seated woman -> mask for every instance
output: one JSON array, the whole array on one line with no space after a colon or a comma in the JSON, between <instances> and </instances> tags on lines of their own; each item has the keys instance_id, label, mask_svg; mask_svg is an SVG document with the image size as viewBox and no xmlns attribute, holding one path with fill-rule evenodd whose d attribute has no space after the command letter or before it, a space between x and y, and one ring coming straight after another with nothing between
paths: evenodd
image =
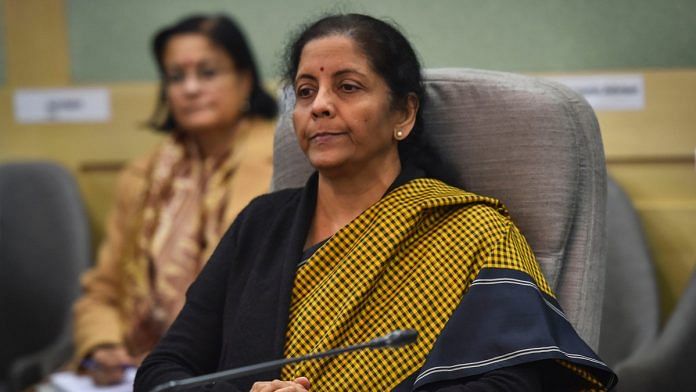
<instances>
[{"instance_id":1,"label":"seated woman","mask_svg":"<svg viewBox=\"0 0 696 392\"><path fill-rule=\"evenodd\" d=\"M420 138L427 129L421 122L424 94L420 65L410 44L393 26L368 16L352 14L325 17L306 28L289 48L286 79L294 86L296 98L293 120L298 143L317 171L301 189L284 190L255 199L239 216L224 237L207 266L188 291L186 306L156 349L146 358L136 377L136 391L146 391L164 382L284 357L294 357L369 340L393 330L413 328L420 333L416 344L392 350L362 351L333 358L295 364L278 371L216 384L212 390L231 391L350 391L418 391L559 390L608 389L615 383L613 374L582 341L564 317L526 241L497 200L472 194L430 177L421 162L431 160Z\"/></svg>"},{"instance_id":2,"label":"seated woman","mask_svg":"<svg viewBox=\"0 0 696 392\"><path fill-rule=\"evenodd\" d=\"M161 79L161 93L151 124L169 135L153 152L129 165L120 176L116 197L116 206L108 222L106 239L99 252L98 265L84 276L84 296L76 303L74 326L77 362L101 385L121 381L124 366L137 365L144 354L151 350L183 306L185 291L203 267L223 234L236 216L250 200L268 190L272 168L273 119L277 110L274 100L261 86L252 54L241 31L232 20L224 16L192 16L161 30L154 38L153 49Z\"/></svg>"}]
</instances>

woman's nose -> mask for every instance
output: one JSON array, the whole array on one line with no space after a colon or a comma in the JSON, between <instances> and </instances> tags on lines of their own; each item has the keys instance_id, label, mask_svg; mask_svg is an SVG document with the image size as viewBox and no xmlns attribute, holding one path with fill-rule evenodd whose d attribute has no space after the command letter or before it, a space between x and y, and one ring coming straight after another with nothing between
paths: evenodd
<instances>
[{"instance_id":1,"label":"woman's nose","mask_svg":"<svg viewBox=\"0 0 696 392\"><path fill-rule=\"evenodd\" d=\"M187 75L184 81L183 85L183 89L186 94L195 94L199 92L201 88L200 82L201 83L200 79L195 75Z\"/></svg>"},{"instance_id":2,"label":"woman's nose","mask_svg":"<svg viewBox=\"0 0 696 392\"><path fill-rule=\"evenodd\" d=\"M325 89L320 88L315 98L312 103L312 118L331 117L334 115L334 111L333 98L330 92Z\"/></svg>"}]
</instances>

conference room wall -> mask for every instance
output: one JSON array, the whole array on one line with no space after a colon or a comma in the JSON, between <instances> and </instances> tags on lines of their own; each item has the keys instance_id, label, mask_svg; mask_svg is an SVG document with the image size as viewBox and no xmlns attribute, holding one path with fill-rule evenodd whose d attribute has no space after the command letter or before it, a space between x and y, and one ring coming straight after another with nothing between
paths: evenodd
<instances>
[{"instance_id":1,"label":"conference room wall","mask_svg":"<svg viewBox=\"0 0 696 392\"><path fill-rule=\"evenodd\" d=\"M4 28L0 28L0 86L4 86L6 78L5 75L6 66L5 61L5 47ZM0 7L0 21L4 20L4 7ZM0 27L4 26L1 21L0 23Z\"/></svg>"},{"instance_id":2,"label":"conference room wall","mask_svg":"<svg viewBox=\"0 0 696 392\"><path fill-rule=\"evenodd\" d=\"M476 67L542 75L604 73L639 73L645 78L646 104L644 110L625 112L598 112L610 173L627 189L642 216L658 267L665 309L671 310L696 262L696 175L692 154L696 143L696 50L696 3L689 1L602 1L564 2L496 0L487 2L453 1L391 0L332 4L315 0L249 2L232 0L191 2L179 0L121 1L91 0L0 0L0 61L0 124L0 160L51 159L61 162L75 173L87 202L96 244L101 239L104 220L112 200L117 167L152 148L161 137L143 127L156 99L155 71L148 50L149 37L158 27L192 11L226 11L236 16L251 38L265 78L271 86L276 80L281 47L294 27L311 16L339 8L390 16L408 33L428 67ZM13 122L12 94L19 87L66 87L95 86L108 88L112 97L112 119L107 123L23 125Z\"/></svg>"}]
</instances>

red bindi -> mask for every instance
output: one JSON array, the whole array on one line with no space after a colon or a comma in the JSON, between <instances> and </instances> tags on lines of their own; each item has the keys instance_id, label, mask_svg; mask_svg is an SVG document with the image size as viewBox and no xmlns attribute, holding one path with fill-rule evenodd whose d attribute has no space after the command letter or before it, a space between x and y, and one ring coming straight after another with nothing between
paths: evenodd
<instances>
[{"instance_id":1,"label":"red bindi","mask_svg":"<svg viewBox=\"0 0 696 392\"><path fill-rule=\"evenodd\" d=\"M322 71L324 71L324 67L320 67L320 71L324 72Z\"/></svg>"}]
</instances>

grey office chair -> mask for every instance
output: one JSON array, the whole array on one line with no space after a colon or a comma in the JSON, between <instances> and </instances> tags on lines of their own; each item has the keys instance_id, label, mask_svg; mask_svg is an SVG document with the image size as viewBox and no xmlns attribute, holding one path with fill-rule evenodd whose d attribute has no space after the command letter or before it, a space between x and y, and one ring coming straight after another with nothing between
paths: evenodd
<instances>
[{"instance_id":1,"label":"grey office chair","mask_svg":"<svg viewBox=\"0 0 696 392\"><path fill-rule=\"evenodd\" d=\"M89 264L91 254L88 222L77 186L70 172L55 164L46 162L0 164L0 315L0 383L7 390L16 391L38 381L71 355L71 308L80 291L79 277Z\"/></svg>"},{"instance_id":2,"label":"grey office chair","mask_svg":"<svg viewBox=\"0 0 696 392\"><path fill-rule=\"evenodd\" d=\"M661 391L696 391L696 374L693 370L696 359L696 273L692 276L687 288L664 327L660 330L660 303L655 270L639 218L629 198L616 182L609 178L607 206L608 244L606 290L599 353L616 372L620 381L616 389L620 392Z\"/></svg>"},{"instance_id":3,"label":"grey office chair","mask_svg":"<svg viewBox=\"0 0 696 392\"><path fill-rule=\"evenodd\" d=\"M569 319L589 345L595 349L598 345L603 301L606 238L605 227L606 175L603 149L598 125L593 111L583 98L569 89L551 81L514 74L468 69L440 69L427 71L425 77L427 100L424 109L425 134L438 153L448 164L457 186L481 194L495 197L504 202L529 242ZM290 115L294 101L292 90L286 88L281 99L281 114L275 139L273 189L302 186L312 170L295 141Z\"/></svg>"}]
</instances>

